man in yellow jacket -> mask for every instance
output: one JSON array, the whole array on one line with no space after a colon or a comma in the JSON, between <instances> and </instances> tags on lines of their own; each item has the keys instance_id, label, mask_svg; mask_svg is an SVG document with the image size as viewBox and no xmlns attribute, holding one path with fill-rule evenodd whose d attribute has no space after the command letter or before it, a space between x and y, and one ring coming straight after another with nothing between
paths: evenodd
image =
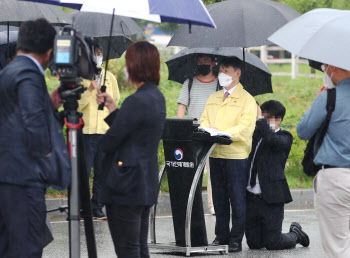
<instances>
[{"instance_id":1,"label":"man in yellow jacket","mask_svg":"<svg viewBox=\"0 0 350 258\"><path fill-rule=\"evenodd\" d=\"M233 144L229 145L220 145L216 146L210 156L210 166L213 198L216 215L216 222L215 231L216 237L213 243L215 245L229 244L229 252L238 252L242 250L242 239L244 234L246 211L245 203L247 159L251 149L253 132L254 132L257 113L257 104L253 97L245 90L239 81L241 74L241 70L242 62L236 58L226 58L222 60L218 77L220 84L224 89L214 93L210 96L208 100L200 121L202 127L210 127L232 135ZM232 230L229 229L230 215L230 202L232 209Z\"/></svg>"},{"instance_id":2,"label":"man in yellow jacket","mask_svg":"<svg viewBox=\"0 0 350 258\"><path fill-rule=\"evenodd\" d=\"M91 81L87 80L83 80L83 86L89 88L82 95L79 101L79 111L83 112L84 126L83 130L85 147L86 153L87 167L90 175L92 166L94 167L94 174L92 202L93 216L98 219L106 219L106 217L102 210L103 206L100 201L102 189L102 184L104 180L104 173L102 170L102 152L99 145L102 136L105 134L109 127L104 120L109 114L108 110L105 106L104 110L98 110L98 105L96 99L97 89L99 89L104 82L104 77L106 76L105 84L107 93L112 96L117 104L118 104L120 97L117 80L113 74L101 68L101 73L96 75L96 77ZM101 67L103 58L103 54L101 46L95 42L93 44L96 61L98 66Z\"/></svg>"}]
</instances>

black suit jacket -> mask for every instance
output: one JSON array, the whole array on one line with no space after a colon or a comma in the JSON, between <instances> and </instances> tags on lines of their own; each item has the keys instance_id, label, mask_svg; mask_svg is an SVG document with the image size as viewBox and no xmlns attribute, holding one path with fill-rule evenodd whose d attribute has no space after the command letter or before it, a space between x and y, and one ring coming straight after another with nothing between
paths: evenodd
<instances>
[{"instance_id":1,"label":"black suit jacket","mask_svg":"<svg viewBox=\"0 0 350 258\"><path fill-rule=\"evenodd\" d=\"M156 204L159 190L158 175L158 149L166 118L166 106L164 96L155 84L146 81L133 95L126 98L120 109L112 113L106 118L106 122L110 125L110 128L101 140L101 146L106 155L105 165L106 179L102 200L105 203L136 206L141 205L151 205Z\"/></svg>"},{"instance_id":2,"label":"black suit jacket","mask_svg":"<svg viewBox=\"0 0 350 258\"><path fill-rule=\"evenodd\" d=\"M56 118L54 109L49 95L47 89L44 76L40 71L34 61L25 56L17 56L14 61L5 67L0 73L0 182L19 185L47 188L52 187L60 190L65 189L69 186L71 179L71 175L70 160L62 131L62 126ZM50 156L45 156L50 153Z\"/></svg>"},{"instance_id":3,"label":"black suit jacket","mask_svg":"<svg viewBox=\"0 0 350 258\"><path fill-rule=\"evenodd\" d=\"M281 130L275 133L270 129L265 119L259 119L256 123L256 128L253 135L253 139L252 150L249 156L248 176L247 177L249 180L249 173L252 159L257 145L261 138L262 140L255 157L254 166L256 166L263 199L268 203L287 203L292 201L292 197L289 188L284 172L285 165L289 155L293 141L293 137L289 131Z\"/></svg>"}]
</instances>

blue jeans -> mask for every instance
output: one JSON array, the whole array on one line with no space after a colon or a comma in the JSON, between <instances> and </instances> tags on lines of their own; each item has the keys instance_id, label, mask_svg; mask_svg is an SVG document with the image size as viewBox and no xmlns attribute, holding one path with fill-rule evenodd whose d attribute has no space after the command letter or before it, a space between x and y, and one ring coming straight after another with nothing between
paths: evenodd
<instances>
[{"instance_id":1,"label":"blue jeans","mask_svg":"<svg viewBox=\"0 0 350 258\"><path fill-rule=\"evenodd\" d=\"M102 190L105 178L105 173L102 168L103 157L103 153L100 146L100 142L103 136L102 134L84 134L84 141L86 157L87 167L89 176L90 177L92 165L94 168L93 191L92 200L91 198L92 205L92 209L102 209L104 205L101 202Z\"/></svg>"},{"instance_id":2,"label":"blue jeans","mask_svg":"<svg viewBox=\"0 0 350 258\"><path fill-rule=\"evenodd\" d=\"M247 159L237 160L239 159L224 159L210 158L210 175L212 186L212 190L213 200L216 217L215 234L219 241L225 242L231 239L237 243L241 243L245 230L246 208L246 202L245 197L247 180L246 177ZM230 217L230 203L232 208L232 230L229 229Z\"/></svg>"}]
</instances>

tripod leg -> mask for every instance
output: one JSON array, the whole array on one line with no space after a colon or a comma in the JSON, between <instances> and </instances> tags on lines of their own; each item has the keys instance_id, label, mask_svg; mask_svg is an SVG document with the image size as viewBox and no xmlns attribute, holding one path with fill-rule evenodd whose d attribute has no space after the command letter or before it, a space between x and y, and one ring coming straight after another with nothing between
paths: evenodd
<instances>
[{"instance_id":1,"label":"tripod leg","mask_svg":"<svg viewBox=\"0 0 350 258\"><path fill-rule=\"evenodd\" d=\"M79 186L78 163L78 154L77 133L77 129L70 129L68 133L68 142L71 156L72 178L71 185L69 189L69 219L70 253L70 258L80 258L80 207L79 203L80 197Z\"/></svg>"},{"instance_id":2,"label":"tripod leg","mask_svg":"<svg viewBox=\"0 0 350 258\"><path fill-rule=\"evenodd\" d=\"M95 237L93 225L92 211L90 199L89 177L88 176L86 163L84 143L83 138L82 129L78 129L77 136L78 143L79 147L79 170L80 188L81 206L84 218L85 233L89 258L97 258L96 242Z\"/></svg>"}]
</instances>

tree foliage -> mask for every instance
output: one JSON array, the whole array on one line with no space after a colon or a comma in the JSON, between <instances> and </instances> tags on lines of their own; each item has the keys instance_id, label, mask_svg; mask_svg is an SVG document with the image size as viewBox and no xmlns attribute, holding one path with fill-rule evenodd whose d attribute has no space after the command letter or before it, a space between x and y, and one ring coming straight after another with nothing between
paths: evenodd
<instances>
[{"instance_id":1,"label":"tree foliage","mask_svg":"<svg viewBox=\"0 0 350 258\"><path fill-rule=\"evenodd\" d=\"M311 10L318 8L330 8L346 10L350 10L350 1L348 0L273 0L271 1L279 2L283 3L293 8L302 14ZM221 2L226 0L203 0L204 5L212 4L216 2Z\"/></svg>"}]
</instances>

